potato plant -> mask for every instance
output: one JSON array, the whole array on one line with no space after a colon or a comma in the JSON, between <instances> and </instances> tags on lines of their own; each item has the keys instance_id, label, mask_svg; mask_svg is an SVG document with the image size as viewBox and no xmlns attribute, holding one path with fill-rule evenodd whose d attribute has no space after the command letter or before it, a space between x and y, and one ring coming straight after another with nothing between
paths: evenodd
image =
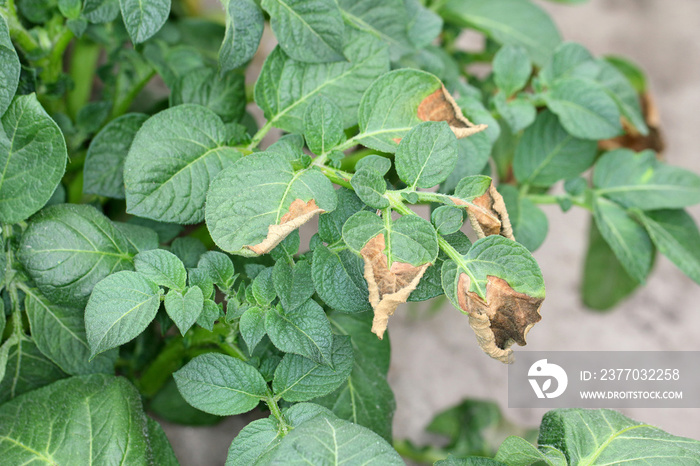
<instances>
[{"instance_id":1,"label":"potato plant","mask_svg":"<svg viewBox=\"0 0 700 466\"><path fill-rule=\"evenodd\" d=\"M178 464L162 428L147 412L172 422L199 425L258 409L262 417L249 423L232 441L226 464L404 464L392 443L393 393L388 383L390 318L406 301L423 301L443 295L467 318L484 353L501 362L513 362L513 344L524 345L527 333L540 319L546 284L532 252L542 244L549 227L541 203L589 210L593 218L583 298L593 308L610 308L648 276L657 250L700 283L700 233L685 208L700 202L700 177L661 160L662 142L642 72L626 59L594 56L582 45L564 41L546 13L528 0L227 0L218 14L205 14L197 1L141 0L0 0L0 246L0 463L5 464ZM614 411L553 410L544 417L536 445L521 437L508 437L492 459L466 457L479 449L457 449L420 457L443 464L548 465L644 462L646 457L700 458L700 444L631 420ZM278 43L249 85L245 73L259 46L267 21ZM461 51L458 38L468 28L486 37L481 51ZM490 64L489 73L473 74L475 64Z\"/></svg>"}]
</instances>

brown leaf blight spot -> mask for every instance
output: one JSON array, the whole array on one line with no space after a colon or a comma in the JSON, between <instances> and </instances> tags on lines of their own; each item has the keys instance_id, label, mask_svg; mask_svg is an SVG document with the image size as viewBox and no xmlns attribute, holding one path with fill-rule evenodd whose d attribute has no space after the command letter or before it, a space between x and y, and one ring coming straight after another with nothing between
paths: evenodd
<instances>
[{"instance_id":1,"label":"brown leaf blight spot","mask_svg":"<svg viewBox=\"0 0 700 466\"><path fill-rule=\"evenodd\" d=\"M291 204L287 213L280 219L280 224L269 225L267 237L261 242L256 245L246 247L259 255L264 254L269 252L283 240L287 235L307 222L315 215L324 211L317 206L314 198L306 202L300 199L296 199Z\"/></svg>"},{"instance_id":2,"label":"brown leaf blight spot","mask_svg":"<svg viewBox=\"0 0 700 466\"><path fill-rule=\"evenodd\" d=\"M456 137L460 139L487 129L487 125L483 124L475 125L466 118L452 96L449 93L443 84L440 88L425 98L419 105L417 111L418 118L424 121L443 121L447 122Z\"/></svg>"},{"instance_id":3,"label":"brown leaf blight spot","mask_svg":"<svg viewBox=\"0 0 700 466\"><path fill-rule=\"evenodd\" d=\"M496 235L500 235L512 240L514 240L513 230L509 218L503 198L492 183L482 196L476 198L470 203L455 197L449 198L457 205L466 207L470 222L478 237L482 238L486 236Z\"/></svg>"},{"instance_id":4,"label":"brown leaf blight spot","mask_svg":"<svg viewBox=\"0 0 700 466\"><path fill-rule=\"evenodd\" d=\"M485 301L475 293L469 291L470 279L468 275L461 273L458 283L458 299L461 310L469 316L469 323L476 335L478 343L484 352L493 358L505 363L513 363L513 352L510 347L515 343L521 346L525 346L527 334L534 324L541 320L540 310L544 298L535 298L523 293L517 292L510 287L506 281L494 276L487 276L486 297Z\"/></svg>"},{"instance_id":5,"label":"brown leaf blight spot","mask_svg":"<svg viewBox=\"0 0 700 466\"><path fill-rule=\"evenodd\" d=\"M360 252L364 260L364 276L368 284L369 294L369 299L374 311L374 316L372 328L372 332L382 339L388 324L389 317L393 315L398 305L406 302L410 294L417 286L425 271L431 264L425 264L419 267L404 262L393 262L389 269L388 260L384 253L385 247L385 241L384 234L379 234L366 243Z\"/></svg>"},{"instance_id":6,"label":"brown leaf blight spot","mask_svg":"<svg viewBox=\"0 0 700 466\"><path fill-rule=\"evenodd\" d=\"M666 145L664 136L661 127L660 116L656 105L650 93L647 92L640 95L640 99L643 115L649 131L648 135L642 135L636 129L626 118L621 117L623 129L625 134L614 138L600 141L598 145L603 150L611 150L621 148L627 148L639 152L649 149L655 151L659 160L664 160L663 154Z\"/></svg>"}]
</instances>

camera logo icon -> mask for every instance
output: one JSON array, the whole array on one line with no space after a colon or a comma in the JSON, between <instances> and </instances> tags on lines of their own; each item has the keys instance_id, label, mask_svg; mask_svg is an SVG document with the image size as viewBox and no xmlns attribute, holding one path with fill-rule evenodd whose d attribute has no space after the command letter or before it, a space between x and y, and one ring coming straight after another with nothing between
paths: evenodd
<instances>
[{"instance_id":1,"label":"camera logo icon","mask_svg":"<svg viewBox=\"0 0 700 466\"><path fill-rule=\"evenodd\" d=\"M528 372L528 379L537 397L541 399L548 398L556 398L563 394L566 389L568 382L568 377L564 369L559 365L547 362L547 359L541 359L532 364ZM553 378L557 382L555 390L551 391ZM540 386L540 379L543 381Z\"/></svg>"}]
</instances>

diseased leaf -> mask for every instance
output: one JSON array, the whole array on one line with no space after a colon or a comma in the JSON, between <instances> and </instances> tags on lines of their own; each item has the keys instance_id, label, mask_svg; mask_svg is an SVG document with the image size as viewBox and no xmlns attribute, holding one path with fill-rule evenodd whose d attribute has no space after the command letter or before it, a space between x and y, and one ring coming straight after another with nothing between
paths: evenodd
<instances>
[{"instance_id":1,"label":"diseased leaf","mask_svg":"<svg viewBox=\"0 0 700 466\"><path fill-rule=\"evenodd\" d=\"M125 378L96 374L62 380L0 406L0 455L6 464L114 464L144 465L156 463L169 466L173 464L174 455L158 426L153 426L143 411L139 393Z\"/></svg>"},{"instance_id":2,"label":"diseased leaf","mask_svg":"<svg viewBox=\"0 0 700 466\"><path fill-rule=\"evenodd\" d=\"M183 367L173 374L179 391L188 403L201 411L222 416L226 416L245 413L256 407L262 398L266 397L268 389L265 381L260 373L253 367L233 357L217 353L210 352L196 357Z\"/></svg>"},{"instance_id":3,"label":"diseased leaf","mask_svg":"<svg viewBox=\"0 0 700 466\"><path fill-rule=\"evenodd\" d=\"M341 142L344 136L343 129L343 117L341 112L337 105L331 100L319 94L307 107L304 116L304 135L308 146L311 152L318 154L324 154Z\"/></svg>"},{"instance_id":4,"label":"diseased leaf","mask_svg":"<svg viewBox=\"0 0 700 466\"><path fill-rule=\"evenodd\" d=\"M400 141L413 127L423 121L445 121L459 139L486 129L486 125L475 125L465 118L452 97L437 77L423 71L408 69L399 69L383 75L369 86L362 97L358 113L360 133L356 138L358 142L368 147L385 152L395 152Z\"/></svg>"},{"instance_id":5,"label":"diseased leaf","mask_svg":"<svg viewBox=\"0 0 700 466\"><path fill-rule=\"evenodd\" d=\"M325 366L331 364L332 340L331 328L323 309L314 301L309 299L306 303L292 311L285 312L277 308L272 309L265 314L265 328L270 339L277 348L284 352L298 354Z\"/></svg>"},{"instance_id":6,"label":"diseased leaf","mask_svg":"<svg viewBox=\"0 0 700 466\"><path fill-rule=\"evenodd\" d=\"M396 151L395 160L396 171L400 179L413 188L430 188L444 181L453 170L457 160L457 140L446 122L424 122L413 128L401 141Z\"/></svg>"},{"instance_id":7,"label":"diseased leaf","mask_svg":"<svg viewBox=\"0 0 700 466\"><path fill-rule=\"evenodd\" d=\"M87 340L84 318L84 309L75 307L59 306L50 302L35 289L24 288L25 296L25 308L30 325L34 341L39 349L65 372L71 375L83 375L95 373L109 373L113 372L118 353L117 349L100 354L90 361L91 352Z\"/></svg>"},{"instance_id":8,"label":"diseased leaf","mask_svg":"<svg viewBox=\"0 0 700 466\"><path fill-rule=\"evenodd\" d=\"M525 48L521 46L511 45L505 45L494 55L493 66L494 79L498 88L502 90L506 96L510 96L516 92L524 88L528 81L532 72L532 64Z\"/></svg>"},{"instance_id":9,"label":"diseased leaf","mask_svg":"<svg viewBox=\"0 0 700 466\"><path fill-rule=\"evenodd\" d=\"M233 165L242 155L239 151L225 145L228 139L225 125L215 113L207 108L192 104L186 104L167 109L149 118L141 127L132 144L124 166L124 178L128 213L161 221L187 224L201 222L204 218L204 202L210 182L221 170Z\"/></svg>"},{"instance_id":10,"label":"diseased leaf","mask_svg":"<svg viewBox=\"0 0 700 466\"><path fill-rule=\"evenodd\" d=\"M84 179L83 192L120 199L125 199L123 176L124 163L134 138L141 125L148 119L147 115L139 113L131 113L121 116L110 122L95 136L91 142L86 156L83 174Z\"/></svg>"},{"instance_id":11,"label":"diseased leaf","mask_svg":"<svg viewBox=\"0 0 700 466\"><path fill-rule=\"evenodd\" d=\"M615 411L605 409L597 410L571 409L557 409L544 414L537 443L542 449L549 448L560 450L566 457L570 464L580 464L591 460L600 464L613 464L623 462L633 464L658 463L661 458L671 458L675 459L700 457L700 442L688 438L673 436L656 427L634 421Z\"/></svg>"},{"instance_id":12,"label":"diseased leaf","mask_svg":"<svg viewBox=\"0 0 700 466\"><path fill-rule=\"evenodd\" d=\"M72 306L81 306L85 304L96 283L112 273L133 268L132 259L136 249L110 220L90 205L62 204L45 208L31 220L21 239L19 258L24 268L44 296L54 303Z\"/></svg>"},{"instance_id":13,"label":"diseased leaf","mask_svg":"<svg viewBox=\"0 0 700 466\"><path fill-rule=\"evenodd\" d=\"M574 178L590 167L595 159L597 149L597 145L595 141L580 139L570 135L561 125L556 115L546 110L538 115L533 125L526 129L516 149L513 164L513 173L520 182L535 186L548 187L560 180Z\"/></svg>"},{"instance_id":14,"label":"diseased leaf","mask_svg":"<svg viewBox=\"0 0 700 466\"><path fill-rule=\"evenodd\" d=\"M490 181L490 177L480 176L466 177L457 185L454 196L449 198L458 206L465 206L471 225L479 238L492 235L501 235L510 239L514 239L510 220L503 198ZM483 189L486 183L487 188Z\"/></svg>"},{"instance_id":15,"label":"diseased leaf","mask_svg":"<svg viewBox=\"0 0 700 466\"><path fill-rule=\"evenodd\" d=\"M314 250L312 268L312 275L316 291L321 299L332 308L344 312L362 312L371 309L367 284L363 277L363 263L362 259L348 250L335 250L319 244Z\"/></svg>"},{"instance_id":16,"label":"diseased leaf","mask_svg":"<svg viewBox=\"0 0 700 466\"><path fill-rule=\"evenodd\" d=\"M14 96L18 86L21 68L20 62L11 40L10 35L10 31L3 15L0 19L0 65L0 97L0 117L3 115L10 105Z\"/></svg>"},{"instance_id":17,"label":"diseased leaf","mask_svg":"<svg viewBox=\"0 0 700 466\"><path fill-rule=\"evenodd\" d=\"M155 317L160 305L161 291L157 285L137 272L123 271L108 276L96 285L87 304L85 311L85 323L87 334L87 338L93 357L100 353L119 346L131 340L140 334Z\"/></svg>"},{"instance_id":18,"label":"diseased leaf","mask_svg":"<svg viewBox=\"0 0 700 466\"><path fill-rule=\"evenodd\" d=\"M533 62L537 65L541 66L545 64L561 40L560 35L555 25L547 13L528 0L449 0L441 11L443 17L449 22L461 27L475 28L483 32L498 43L523 46L528 52Z\"/></svg>"},{"instance_id":19,"label":"diseased leaf","mask_svg":"<svg viewBox=\"0 0 700 466\"><path fill-rule=\"evenodd\" d=\"M180 77L173 88L170 95L171 106L186 104L194 104L209 108L225 122L237 121L244 115L246 102L244 77L242 73L232 71L221 73L209 68L203 68L194 70Z\"/></svg>"},{"instance_id":20,"label":"diseased leaf","mask_svg":"<svg viewBox=\"0 0 700 466\"><path fill-rule=\"evenodd\" d=\"M700 243L700 233L692 217L685 210L657 210L644 212L637 211L632 214L644 226L658 250L667 257L682 271L695 282L700 283Z\"/></svg>"},{"instance_id":21,"label":"diseased leaf","mask_svg":"<svg viewBox=\"0 0 700 466\"><path fill-rule=\"evenodd\" d=\"M16 96L0 119L0 164L3 168L0 178L0 223L12 224L26 219L43 207L52 196L65 171L67 156L66 145L60 129L39 103L35 94ZM5 72L6 67L4 63L0 68ZM4 50L0 41L0 53ZM6 70L11 74L11 65ZM4 25L4 18L0 23Z\"/></svg>"},{"instance_id":22,"label":"diseased leaf","mask_svg":"<svg viewBox=\"0 0 700 466\"><path fill-rule=\"evenodd\" d=\"M247 63L254 55L258 48L264 28L264 18L261 9L254 0L228 0L226 7L226 29L225 36L219 51L219 65L221 72L226 72L240 67Z\"/></svg>"},{"instance_id":23,"label":"diseased leaf","mask_svg":"<svg viewBox=\"0 0 700 466\"><path fill-rule=\"evenodd\" d=\"M119 0L121 10L125 26L134 44L144 42L160 30L169 16L171 4L171 0Z\"/></svg>"},{"instance_id":24,"label":"diseased leaf","mask_svg":"<svg viewBox=\"0 0 700 466\"><path fill-rule=\"evenodd\" d=\"M187 273L184 265L177 256L168 251L161 249L155 249L142 252L134 257L134 266L137 272L157 285L164 286L168 288L182 291L186 287Z\"/></svg>"},{"instance_id":25,"label":"diseased leaf","mask_svg":"<svg viewBox=\"0 0 700 466\"><path fill-rule=\"evenodd\" d=\"M453 304L469 316L469 322L476 334L480 346L488 355L505 363L510 363L513 359L511 346L515 343L525 346L525 336L532 326L541 319L539 312L545 296L544 282L537 263L525 247L513 241L500 236L488 236L474 243L469 251L458 263L451 260L444 262L442 269L442 283L446 294Z\"/></svg>"},{"instance_id":26,"label":"diseased leaf","mask_svg":"<svg viewBox=\"0 0 700 466\"><path fill-rule=\"evenodd\" d=\"M594 218L597 226L604 239L608 243L618 259L630 276L642 284L651 269L654 253L654 248L652 242L644 228L632 219L622 207L601 197L596 197L594 204Z\"/></svg>"},{"instance_id":27,"label":"diseased leaf","mask_svg":"<svg viewBox=\"0 0 700 466\"><path fill-rule=\"evenodd\" d=\"M0 404L33 390L41 387L68 376L41 352L33 341L25 337L20 337L18 341L8 349L7 364L4 378L0 380ZM0 432L5 425L12 425L4 420L0 425ZM0 452L3 445L0 440ZM7 345L10 340L7 340L3 345Z\"/></svg>"},{"instance_id":28,"label":"diseased leaf","mask_svg":"<svg viewBox=\"0 0 700 466\"><path fill-rule=\"evenodd\" d=\"M700 176L681 168L668 165L658 161L653 151L645 151L638 154L626 149L620 149L607 153L599 159L595 166L593 184L597 193L606 197L625 207L636 207L643 210L664 209L676 209L700 203Z\"/></svg>"},{"instance_id":29,"label":"diseased leaf","mask_svg":"<svg viewBox=\"0 0 700 466\"><path fill-rule=\"evenodd\" d=\"M584 305L592 309L602 311L611 309L637 289L640 283L629 275L597 228L595 223L591 222L587 253L584 264L583 277L581 288L582 298Z\"/></svg>"},{"instance_id":30,"label":"diseased leaf","mask_svg":"<svg viewBox=\"0 0 700 466\"><path fill-rule=\"evenodd\" d=\"M268 151L247 156L219 175L213 182L207 198L206 213L207 226L216 244L224 250L232 253L246 256L259 255L270 251L290 233L309 220L317 213L333 211L338 203L335 192L329 180L316 168L308 168L295 172L290 163L276 152Z\"/></svg>"},{"instance_id":31,"label":"diseased leaf","mask_svg":"<svg viewBox=\"0 0 700 466\"><path fill-rule=\"evenodd\" d=\"M404 465L403 461L390 444L368 429L340 419L322 416L318 416L296 427L286 436L282 439L269 464L301 465L312 464L338 464L351 462L356 464L391 466L396 465Z\"/></svg>"},{"instance_id":32,"label":"diseased leaf","mask_svg":"<svg viewBox=\"0 0 700 466\"><path fill-rule=\"evenodd\" d=\"M290 58L278 47L268 55L255 86L255 102L263 109L265 117L269 123L286 131L300 133L304 130L303 120L307 108L318 95L322 95L334 102L341 111L342 125L345 129L357 123L357 107L364 91L378 77L389 70L389 63L387 47L372 35L348 28L343 52L348 61L317 64L299 62Z\"/></svg>"},{"instance_id":33,"label":"diseased leaf","mask_svg":"<svg viewBox=\"0 0 700 466\"><path fill-rule=\"evenodd\" d=\"M304 62L319 63L343 60L343 47L344 27L343 18L337 3L333 0L262 0L261 5L270 15L272 29L282 49L292 59Z\"/></svg>"},{"instance_id":34,"label":"diseased leaf","mask_svg":"<svg viewBox=\"0 0 700 466\"><path fill-rule=\"evenodd\" d=\"M619 135L622 131L620 120L620 113L615 102L600 85L592 81L578 78L565 78L555 82L550 92L545 94L546 103L548 108L559 117L559 121L569 134L582 139L598 140L611 138Z\"/></svg>"},{"instance_id":35,"label":"diseased leaf","mask_svg":"<svg viewBox=\"0 0 700 466\"><path fill-rule=\"evenodd\" d=\"M204 300L202 290L195 286L190 288L184 294L178 290L172 289L165 295L164 304L167 313L176 325L183 336L197 320L203 310Z\"/></svg>"},{"instance_id":36,"label":"diseased leaf","mask_svg":"<svg viewBox=\"0 0 700 466\"><path fill-rule=\"evenodd\" d=\"M323 365L299 355L293 354L286 354L276 369L272 385L275 395L289 402L295 402L306 401L329 394L338 388L350 375L353 365L353 352L349 337L341 336L334 336L331 357L331 366Z\"/></svg>"}]
</instances>

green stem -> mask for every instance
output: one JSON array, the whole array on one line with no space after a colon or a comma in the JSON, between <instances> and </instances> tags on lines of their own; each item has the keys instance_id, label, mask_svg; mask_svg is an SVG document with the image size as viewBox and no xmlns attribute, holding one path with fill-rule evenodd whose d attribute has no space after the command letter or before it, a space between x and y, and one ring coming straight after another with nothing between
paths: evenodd
<instances>
[{"instance_id":1,"label":"green stem","mask_svg":"<svg viewBox=\"0 0 700 466\"><path fill-rule=\"evenodd\" d=\"M268 393L267 397L263 399L268 406L270 410L272 415L278 420L283 437L289 432L289 426L283 416L275 398L272 393Z\"/></svg>"},{"instance_id":2,"label":"green stem","mask_svg":"<svg viewBox=\"0 0 700 466\"><path fill-rule=\"evenodd\" d=\"M396 439L393 442L394 449L404 458L417 462L425 464L432 464L438 461L443 460L448 456L449 452L443 449L432 447L418 448L412 445L408 440Z\"/></svg>"},{"instance_id":3,"label":"green stem","mask_svg":"<svg viewBox=\"0 0 700 466\"><path fill-rule=\"evenodd\" d=\"M585 209L589 211L593 211L591 205L585 201L582 197L576 197L564 195L535 194L531 194L526 197L534 203L543 205L548 204L559 204L561 200L565 199L569 199L573 205L575 205Z\"/></svg>"},{"instance_id":4,"label":"green stem","mask_svg":"<svg viewBox=\"0 0 700 466\"><path fill-rule=\"evenodd\" d=\"M17 15L15 4L15 0L7 0L7 5L6 12L11 39L28 55L32 55L40 47L37 42L22 25Z\"/></svg>"},{"instance_id":5,"label":"green stem","mask_svg":"<svg viewBox=\"0 0 700 466\"><path fill-rule=\"evenodd\" d=\"M252 150L257 147L265 136L273 127L272 121L267 121L256 133L252 138L250 143L247 148L248 150Z\"/></svg>"},{"instance_id":6,"label":"green stem","mask_svg":"<svg viewBox=\"0 0 700 466\"><path fill-rule=\"evenodd\" d=\"M350 182L352 174L330 167L324 165L319 167L324 175L332 182L338 185L352 190L353 188Z\"/></svg>"},{"instance_id":7,"label":"green stem","mask_svg":"<svg viewBox=\"0 0 700 466\"><path fill-rule=\"evenodd\" d=\"M95 77L95 72L100 54L101 49L98 45L83 39L76 42L72 54L70 66L70 75L74 84L74 88L68 92L66 99L67 103L68 114L74 120L79 110L89 101L92 91L93 84Z\"/></svg>"},{"instance_id":8,"label":"green stem","mask_svg":"<svg viewBox=\"0 0 700 466\"><path fill-rule=\"evenodd\" d=\"M63 69L63 56L66 49L74 37L74 33L67 28L64 28L63 31L56 40L48 57L48 65L43 75L44 80L49 83L57 81Z\"/></svg>"},{"instance_id":9,"label":"green stem","mask_svg":"<svg viewBox=\"0 0 700 466\"><path fill-rule=\"evenodd\" d=\"M156 73L154 69L148 74L142 80L132 87L126 95L121 100L117 100L119 96L115 95L115 98L110 119L116 118L126 113L135 99L141 91Z\"/></svg>"}]
</instances>

